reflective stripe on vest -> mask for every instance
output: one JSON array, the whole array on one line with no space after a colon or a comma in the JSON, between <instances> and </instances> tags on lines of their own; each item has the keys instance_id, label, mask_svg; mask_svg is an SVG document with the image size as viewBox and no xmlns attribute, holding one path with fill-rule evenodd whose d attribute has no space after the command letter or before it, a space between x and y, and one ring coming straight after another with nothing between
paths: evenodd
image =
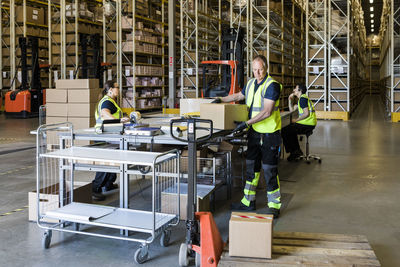
<instances>
[{"instance_id":1,"label":"reflective stripe on vest","mask_svg":"<svg viewBox=\"0 0 400 267\"><path fill-rule=\"evenodd\" d=\"M309 112L309 116L306 118L302 120L296 122L296 123L304 125L316 126L317 122L315 110L313 104L306 94L304 94L299 98L306 98L307 100ZM300 106L300 99L298 101L298 106L299 116L301 116L304 112L302 108Z\"/></svg>"},{"instance_id":2,"label":"reflective stripe on vest","mask_svg":"<svg viewBox=\"0 0 400 267\"><path fill-rule=\"evenodd\" d=\"M266 91L268 87L272 82L276 82L269 74L265 82L259 86L262 90L257 90L254 94L255 86L254 84L256 79L252 79L247 83L245 95L246 99L246 105L250 108L253 103L251 118L255 117L259 113L264 109L264 96ZM272 133L276 131L281 129L281 118L279 108L279 99L275 102L275 106L273 111L269 117L252 125L252 128L256 131L260 133ZM282 86L280 83L280 91L282 91Z\"/></svg>"},{"instance_id":3,"label":"reflective stripe on vest","mask_svg":"<svg viewBox=\"0 0 400 267\"><path fill-rule=\"evenodd\" d=\"M122 118L122 115L123 113L121 109L113 99L106 95L100 100L100 101L95 112L95 116L96 122L95 128L100 128L103 121L103 120L100 115L101 113L101 107L103 103L107 100L111 102L117 109L117 111L111 115L116 119L118 119Z\"/></svg>"}]
</instances>

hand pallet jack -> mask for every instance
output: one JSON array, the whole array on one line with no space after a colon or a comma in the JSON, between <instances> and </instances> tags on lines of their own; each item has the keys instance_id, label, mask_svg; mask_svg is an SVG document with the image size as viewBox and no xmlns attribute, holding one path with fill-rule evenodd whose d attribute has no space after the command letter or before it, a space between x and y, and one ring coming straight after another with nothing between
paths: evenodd
<instances>
[{"instance_id":1,"label":"hand pallet jack","mask_svg":"<svg viewBox=\"0 0 400 267\"><path fill-rule=\"evenodd\" d=\"M224 247L224 243L221 237L212 215L210 212L195 212L197 199L196 185L197 171L197 156L196 154L197 142L204 142L211 138L213 131L213 124L212 120L199 119L193 118L183 118L179 119L171 120L170 125L170 133L173 138L188 143L188 186L187 209L186 232L186 242L181 244L179 254L179 266L188 266L190 258L195 258L195 265L204 267L207 266L217 266ZM173 129L177 123L187 123L187 139L179 138L174 134ZM207 136L196 138L196 130L204 130L209 131ZM199 127L199 123L208 125L210 127Z\"/></svg>"}]
</instances>

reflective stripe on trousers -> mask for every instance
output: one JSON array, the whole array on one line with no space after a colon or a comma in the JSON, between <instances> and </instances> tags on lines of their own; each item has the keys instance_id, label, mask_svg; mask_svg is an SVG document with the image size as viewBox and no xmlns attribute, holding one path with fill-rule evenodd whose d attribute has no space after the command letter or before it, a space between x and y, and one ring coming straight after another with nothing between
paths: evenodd
<instances>
[{"instance_id":1,"label":"reflective stripe on trousers","mask_svg":"<svg viewBox=\"0 0 400 267\"><path fill-rule=\"evenodd\" d=\"M248 206L250 205L250 201L255 201L256 197L256 190L259 180L260 176L260 172L255 172L254 174L254 178L250 181L246 180L246 184L244 190L244 197L243 197L241 202L245 205Z\"/></svg>"},{"instance_id":2,"label":"reflective stripe on trousers","mask_svg":"<svg viewBox=\"0 0 400 267\"><path fill-rule=\"evenodd\" d=\"M262 164L262 167L264 172L264 176L266 180L267 187L267 191L268 207L271 208L280 209L281 207L281 203L280 198L281 200L280 188L279 177L277 171L277 165Z\"/></svg>"}]
</instances>

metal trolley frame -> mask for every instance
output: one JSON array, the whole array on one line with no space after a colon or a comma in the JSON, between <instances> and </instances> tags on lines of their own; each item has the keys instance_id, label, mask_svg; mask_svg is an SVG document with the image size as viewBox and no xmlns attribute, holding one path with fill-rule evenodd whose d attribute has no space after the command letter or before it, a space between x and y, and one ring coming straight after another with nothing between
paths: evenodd
<instances>
[{"instance_id":1,"label":"metal trolley frame","mask_svg":"<svg viewBox=\"0 0 400 267\"><path fill-rule=\"evenodd\" d=\"M37 225L46 230L43 237L42 244L44 248L49 248L53 230L109 238L138 242L142 244L134 255L134 260L138 263L142 263L148 259L148 245L161 235L160 242L162 246L168 246L171 232L169 228L178 224L180 215L179 156L179 150L173 150L163 153L119 150L73 146L72 125L69 123L50 125L42 125L37 129ZM74 202L74 175L75 167L82 161L89 162L93 165L92 171L116 172L120 174L120 207L112 207L93 204ZM152 179L152 200L151 207L147 210L139 210L129 209L129 175L135 174L143 176L142 168L151 169L145 175ZM172 197L166 201L161 198L161 193L168 189L170 193L175 188ZM143 233L143 238L129 236L129 231ZM43 198L50 195L59 197L54 201L48 199L43 202ZM71 137L65 139L65 134ZM103 231L102 227L110 229ZM116 229L121 231L110 230Z\"/></svg>"}]
</instances>

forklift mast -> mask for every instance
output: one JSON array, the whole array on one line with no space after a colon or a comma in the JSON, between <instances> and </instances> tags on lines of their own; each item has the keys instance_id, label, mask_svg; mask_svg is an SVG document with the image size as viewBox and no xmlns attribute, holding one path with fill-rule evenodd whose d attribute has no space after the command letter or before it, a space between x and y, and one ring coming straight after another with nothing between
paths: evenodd
<instances>
[{"instance_id":1,"label":"forklift mast","mask_svg":"<svg viewBox=\"0 0 400 267\"><path fill-rule=\"evenodd\" d=\"M81 32L80 36L81 56L80 60L81 64L81 71L80 78L85 79L92 78L99 79L100 87L101 89L103 86L103 74L105 69L103 64L101 62L100 34L82 34ZM89 56L92 56L92 60L89 60Z\"/></svg>"},{"instance_id":2,"label":"forklift mast","mask_svg":"<svg viewBox=\"0 0 400 267\"><path fill-rule=\"evenodd\" d=\"M244 32L240 27L238 32L235 28L229 28L223 30L222 35L222 56L221 60L234 60L238 62L236 69L236 74L238 81L237 81L240 88L244 88L244 64L243 60L244 44ZM228 65L222 65L222 83L226 85L231 84L231 72Z\"/></svg>"},{"instance_id":3,"label":"forklift mast","mask_svg":"<svg viewBox=\"0 0 400 267\"><path fill-rule=\"evenodd\" d=\"M222 42L222 52L220 60L202 61L203 79L203 84L202 97L209 97L224 96L235 93L239 90L244 87L244 73L243 50L243 43L244 35L243 30L239 29L239 31L233 28L223 29ZM221 72L221 76L219 79L219 66ZM210 80L208 76L213 77Z\"/></svg>"}]
</instances>

